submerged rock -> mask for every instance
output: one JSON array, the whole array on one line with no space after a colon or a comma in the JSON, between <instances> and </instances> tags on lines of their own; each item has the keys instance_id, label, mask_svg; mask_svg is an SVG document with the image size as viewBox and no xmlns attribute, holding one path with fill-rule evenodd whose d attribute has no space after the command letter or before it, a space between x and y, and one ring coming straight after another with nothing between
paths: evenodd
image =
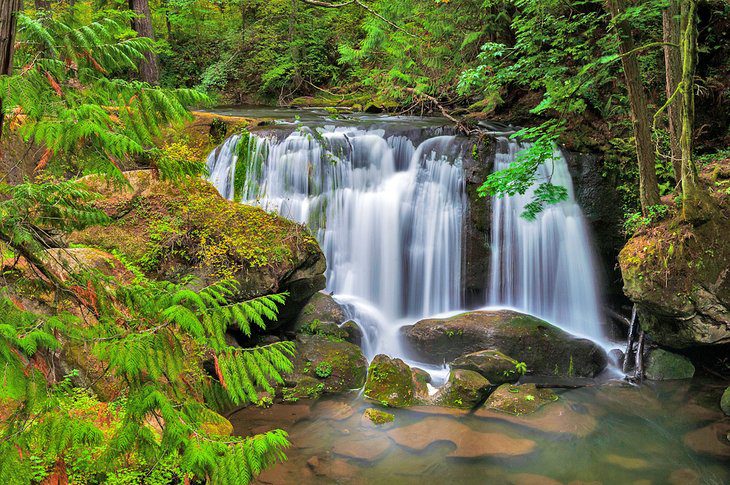
<instances>
[{"instance_id":1,"label":"submerged rock","mask_svg":"<svg viewBox=\"0 0 730 485\"><path fill-rule=\"evenodd\" d=\"M484 350L462 356L454 360L449 366L453 369L465 369L477 372L487 379L495 386L505 383L515 383L519 378L520 374L517 369L518 361L507 356L497 350Z\"/></svg>"},{"instance_id":2,"label":"submerged rock","mask_svg":"<svg viewBox=\"0 0 730 485\"><path fill-rule=\"evenodd\" d=\"M453 419L440 417L429 417L407 426L395 428L387 432L388 436L397 444L410 450L421 451L438 442L451 442L457 447L445 456L461 458L474 458L492 456L519 456L529 454L535 449L536 444L533 440L512 438L500 433L488 433L476 431L467 426Z\"/></svg>"},{"instance_id":3,"label":"submerged rock","mask_svg":"<svg viewBox=\"0 0 730 485\"><path fill-rule=\"evenodd\" d=\"M543 406L559 399L552 390L538 388L533 384L515 385L507 384L503 384L496 389L489 397L484 405L485 408L515 415L521 415L530 414L536 411Z\"/></svg>"},{"instance_id":4,"label":"submerged rock","mask_svg":"<svg viewBox=\"0 0 730 485\"><path fill-rule=\"evenodd\" d=\"M440 363L453 360L467 354L489 349L496 349L517 360L525 362L529 373L535 375L593 377L605 368L607 361L606 353L599 346L587 339L577 338L558 328L536 317L507 310L470 312L443 319L427 319L401 329L412 350L418 358L430 363Z\"/></svg>"},{"instance_id":5,"label":"submerged rock","mask_svg":"<svg viewBox=\"0 0 730 485\"><path fill-rule=\"evenodd\" d=\"M82 179L90 188L104 196L94 204L111 218L110 224L94 226L72 233L69 238L71 242L117 251L152 277L174 281L193 275L203 285L218 281L223 278L233 278L241 284L241 299L286 291L290 293L285 306L280 313L280 323L296 315L308 299L324 286L325 258L315 239L302 226L260 208L232 202L223 198L210 183L198 178L184 184L175 184L158 179L152 171L139 170L124 173L129 186L121 187L94 176ZM268 322L273 329L274 322Z\"/></svg>"},{"instance_id":6,"label":"submerged rock","mask_svg":"<svg viewBox=\"0 0 730 485\"><path fill-rule=\"evenodd\" d=\"M648 379L655 380L665 380L688 379L693 377L695 370L694 366L689 359L683 356L669 352L665 350L656 348L651 350L646 358L645 371L645 375Z\"/></svg>"},{"instance_id":7,"label":"submerged rock","mask_svg":"<svg viewBox=\"0 0 730 485\"><path fill-rule=\"evenodd\" d=\"M414 372L403 360L380 354L374 358L369 367L364 392L365 396L386 406L399 408L412 406L418 402L418 392L419 384L417 380L418 374Z\"/></svg>"},{"instance_id":8,"label":"submerged rock","mask_svg":"<svg viewBox=\"0 0 730 485\"><path fill-rule=\"evenodd\" d=\"M685 445L697 453L706 454L722 458L730 458L730 422L725 420L713 423L707 426L690 432L685 435L683 441Z\"/></svg>"},{"instance_id":9,"label":"submerged rock","mask_svg":"<svg viewBox=\"0 0 730 485\"><path fill-rule=\"evenodd\" d=\"M438 405L467 409L473 408L482 402L491 388L493 387L490 381L475 371L464 369L452 369L447 382L438 392L433 398L433 402Z\"/></svg>"},{"instance_id":10,"label":"submerged rock","mask_svg":"<svg viewBox=\"0 0 730 485\"><path fill-rule=\"evenodd\" d=\"M307 396L316 397L323 392L330 393L338 393L361 388L364 385L367 371L367 362L360 348L348 342L329 338L321 335L298 335L297 340L297 346L296 353L293 359L294 369L285 379L289 388L284 390L285 397L299 398Z\"/></svg>"}]
</instances>

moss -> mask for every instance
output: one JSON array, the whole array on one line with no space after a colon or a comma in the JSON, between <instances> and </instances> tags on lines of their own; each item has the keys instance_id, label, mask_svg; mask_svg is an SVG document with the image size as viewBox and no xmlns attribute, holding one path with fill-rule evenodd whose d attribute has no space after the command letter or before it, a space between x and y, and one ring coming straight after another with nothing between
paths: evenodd
<instances>
[{"instance_id":1,"label":"moss","mask_svg":"<svg viewBox=\"0 0 730 485\"><path fill-rule=\"evenodd\" d=\"M662 349L652 349L649 354L646 360L645 374L648 379L655 380L663 380L686 379L692 378L695 372L695 368L689 359L683 356L666 351Z\"/></svg>"},{"instance_id":2,"label":"moss","mask_svg":"<svg viewBox=\"0 0 730 485\"><path fill-rule=\"evenodd\" d=\"M365 396L390 407L407 407L415 404L416 385L410 367L399 359L392 359L384 355L378 355L373 360L368 369L367 380L365 384Z\"/></svg>"},{"instance_id":3,"label":"moss","mask_svg":"<svg viewBox=\"0 0 730 485\"><path fill-rule=\"evenodd\" d=\"M533 384L514 385L508 384L503 384L496 389L489 397L485 403L485 407L490 409L515 415L523 415L533 413L543 406L550 403L558 400L558 396L551 390L538 388Z\"/></svg>"},{"instance_id":4,"label":"moss","mask_svg":"<svg viewBox=\"0 0 730 485\"><path fill-rule=\"evenodd\" d=\"M369 408L365 410L364 415L365 418L377 426L393 422L395 418L393 414L380 410L373 408Z\"/></svg>"}]
</instances>

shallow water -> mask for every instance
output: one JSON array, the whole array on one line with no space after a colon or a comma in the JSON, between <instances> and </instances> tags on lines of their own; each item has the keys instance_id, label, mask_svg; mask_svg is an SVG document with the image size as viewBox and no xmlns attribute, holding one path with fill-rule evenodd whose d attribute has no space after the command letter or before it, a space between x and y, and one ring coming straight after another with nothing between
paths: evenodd
<instances>
[{"instance_id":1,"label":"shallow water","mask_svg":"<svg viewBox=\"0 0 730 485\"><path fill-rule=\"evenodd\" d=\"M724 417L719 409L719 399L725 383L696 380L690 382L649 383L637 388L621 383L558 392L561 398L530 416L516 417L491 411L467 413L441 408L390 410L396 417L389 429L375 429L362 423L361 417L365 409L375 406L355 394L320 401L278 405L266 410L251 408L241 410L230 416L237 434L255 433L278 427L288 431L293 446L288 452L289 461L277 465L260 476L259 483L388 483L392 484L445 483L479 484L485 483L540 484L568 483L705 484L730 484L730 418Z\"/></svg>"}]
</instances>

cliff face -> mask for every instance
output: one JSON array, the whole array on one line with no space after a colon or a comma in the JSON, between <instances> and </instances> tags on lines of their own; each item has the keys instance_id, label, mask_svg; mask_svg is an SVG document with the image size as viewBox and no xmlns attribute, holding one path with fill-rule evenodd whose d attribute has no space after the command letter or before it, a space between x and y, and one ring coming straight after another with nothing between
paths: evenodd
<instances>
[{"instance_id":1,"label":"cliff face","mask_svg":"<svg viewBox=\"0 0 730 485\"><path fill-rule=\"evenodd\" d=\"M703 168L702 179L711 190L717 209L707 221L695 226L684 222L676 215L637 232L627 243L618 256L626 295L637 304L642 325L656 343L673 348L688 348L693 346L730 344L730 195L727 191L730 180L730 159Z\"/></svg>"}]
</instances>

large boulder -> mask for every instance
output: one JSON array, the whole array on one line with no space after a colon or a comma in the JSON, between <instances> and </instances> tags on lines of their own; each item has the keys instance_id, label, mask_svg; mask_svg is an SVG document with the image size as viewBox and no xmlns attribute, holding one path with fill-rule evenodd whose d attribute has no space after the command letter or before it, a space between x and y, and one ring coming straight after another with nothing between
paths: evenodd
<instances>
[{"instance_id":1,"label":"large boulder","mask_svg":"<svg viewBox=\"0 0 730 485\"><path fill-rule=\"evenodd\" d=\"M472 409L483 401L492 387L492 383L480 374L471 370L461 369L453 369L450 373L448 380L445 385L440 388L437 394L433 397L433 402L438 405L466 409Z\"/></svg>"},{"instance_id":2,"label":"large boulder","mask_svg":"<svg viewBox=\"0 0 730 485\"><path fill-rule=\"evenodd\" d=\"M646 358L645 371L645 376L651 380L666 380L689 379L693 377L695 370L694 366L689 359L683 356L669 352L659 348L650 350Z\"/></svg>"},{"instance_id":3,"label":"large boulder","mask_svg":"<svg viewBox=\"0 0 730 485\"><path fill-rule=\"evenodd\" d=\"M447 318L427 319L406 327L401 330L413 353L422 361L437 364L454 360L464 355L487 349L496 349L515 359L526 363L528 372L532 375L593 377L605 368L607 361L606 354L599 346L587 339L577 338L558 328L536 317L506 310L469 312Z\"/></svg>"},{"instance_id":4,"label":"large boulder","mask_svg":"<svg viewBox=\"0 0 730 485\"><path fill-rule=\"evenodd\" d=\"M502 412L518 416L533 413L542 407L559 399L551 389L544 389L538 388L533 384L514 385L508 384L503 384L496 389L489 397L484 404L485 409Z\"/></svg>"},{"instance_id":5,"label":"large boulder","mask_svg":"<svg viewBox=\"0 0 730 485\"><path fill-rule=\"evenodd\" d=\"M296 353L293 359L294 370L284 378L288 387L284 392L285 397L294 398L317 397L322 393L339 393L361 388L365 383L367 368L367 362L360 348L348 342L321 335L298 335L296 343Z\"/></svg>"},{"instance_id":6,"label":"large boulder","mask_svg":"<svg viewBox=\"0 0 730 485\"><path fill-rule=\"evenodd\" d=\"M665 347L680 349L698 346L730 344L730 246L727 242L727 236L730 232L730 210L727 203L727 197L717 194L718 209L708 220L696 225L689 224L676 215L638 232L626 243L619 256L625 294L637 305L642 326L655 342ZM716 185L711 178L730 178L730 170L718 165L717 169L706 167L702 176L711 188Z\"/></svg>"},{"instance_id":7,"label":"large boulder","mask_svg":"<svg viewBox=\"0 0 730 485\"><path fill-rule=\"evenodd\" d=\"M339 325L343 324L347 319L346 313L340 304L335 301L333 297L326 293L320 291L312 295L292 323L292 330L297 333L304 328L318 323L322 324L329 323Z\"/></svg>"},{"instance_id":8,"label":"large boulder","mask_svg":"<svg viewBox=\"0 0 730 485\"><path fill-rule=\"evenodd\" d=\"M484 350L459 357L449 364L452 369L464 369L474 371L478 373L490 381L493 385L497 386L504 383L516 383L520 376L518 366L519 362L497 350Z\"/></svg>"},{"instance_id":9,"label":"large boulder","mask_svg":"<svg viewBox=\"0 0 730 485\"><path fill-rule=\"evenodd\" d=\"M369 365L364 393L366 397L386 406L399 408L411 406L422 402L421 396L425 386L421 373L417 370L413 370L404 362L400 359L390 357L379 353Z\"/></svg>"},{"instance_id":10,"label":"large boulder","mask_svg":"<svg viewBox=\"0 0 730 485\"><path fill-rule=\"evenodd\" d=\"M82 179L88 187L103 196L95 204L110 217L111 223L90 227L70 235L71 242L119 252L125 259L139 267L152 277L174 281L193 275L203 285L225 278L235 278L241 285L241 298L250 298L267 294L288 291L287 303L280 314L280 322L293 318L311 296L324 287L325 258L316 241L303 226L258 208L228 201L221 196L212 185L200 178L179 184L159 180L152 171L139 170L124 173L129 186L121 187L93 176Z\"/></svg>"}]
</instances>

